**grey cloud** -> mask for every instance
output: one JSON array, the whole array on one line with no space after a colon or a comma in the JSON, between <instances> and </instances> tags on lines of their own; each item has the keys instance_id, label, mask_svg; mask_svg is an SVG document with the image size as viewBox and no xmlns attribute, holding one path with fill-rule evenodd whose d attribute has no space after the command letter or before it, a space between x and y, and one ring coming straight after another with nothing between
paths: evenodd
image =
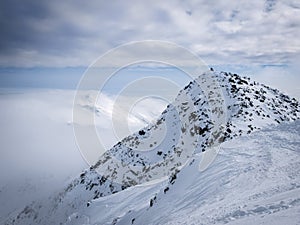
<instances>
[{"instance_id":1,"label":"grey cloud","mask_svg":"<svg viewBox=\"0 0 300 225\"><path fill-rule=\"evenodd\" d=\"M299 29L300 23L300 13L299 4L293 0L282 2L272 0L262 1L257 0L249 2L234 1L230 3L218 0L214 1L179 1L165 2L153 1L147 5L135 0L129 2L119 1L108 2L104 1L47 1L26 0L22 1L0 1L0 24L1 28L0 47L0 66L69 66L88 65L96 58L112 48L130 41L149 39L160 39L175 42L184 46L190 48L208 61L225 61L229 58L244 61L248 63L260 61L261 63L280 60L280 63L288 61L288 58L300 52L300 44L296 37L300 35Z\"/></svg>"},{"instance_id":2,"label":"grey cloud","mask_svg":"<svg viewBox=\"0 0 300 225\"><path fill-rule=\"evenodd\" d=\"M0 6L1 13L0 14L1 38L0 47L1 51L8 51L14 48L19 48L22 46L32 45L36 40L36 36L40 34L38 30L33 23L38 20L42 20L46 19L49 14L49 9L46 4L37 4L33 1L26 1L22 2L13 0L14 1L1 1Z\"/></svg>"},{"instance_id":3,"label":"grey cloud","mask_svg":"<svg viewBox=\"0 0 300 225\"><path fill-rule=\"evenodd\" d=\"M270 11L274 10L274 9L276 5L276 0L266 0L265 3L265 10L266 12L270 12Z\"/></svg>"}]
</instances>

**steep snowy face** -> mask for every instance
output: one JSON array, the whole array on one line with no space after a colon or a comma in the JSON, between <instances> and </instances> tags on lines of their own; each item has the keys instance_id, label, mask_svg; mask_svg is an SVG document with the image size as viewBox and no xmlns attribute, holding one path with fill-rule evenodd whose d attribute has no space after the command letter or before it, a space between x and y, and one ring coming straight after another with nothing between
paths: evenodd
<instances>
[{"instance_id":1,"label":"steep snowy face","mask_svg":"<svg viewBox=\"0 0 300 225\"><path fill-rule=\"evenodd\" d=\"M147 127L132 135L124 139L103 155L93 167L81 174L81 178L77 181L86 188L94 193L94 199L123 190L128 187L175 174L184 166L190 156L194 153L204 152L210 143L211 137L211 130L213 126L211 115L211 110L205 95L199 86L199 82L204 82L202 77L200 76L197 81L193 81L180 92L173 104L168 106L156 123ZM286 121L292 121L298 119L300 115L298 102L294 99L282 93L277 90L256 82L252 82L249 78L242 78L236 74L226 73L213 73L222 90L223 96L220 96L220 101L225 101L227 117L226 126L216 139L220 143L232 138L253 132L273 124L277 124ZM95 178L90 176L91 171L100 171L101 176ZM187 117L188 124L183 124L182 116ZM190 139L190 143L185 141Z\"/></svg>"},{"instance_id":2,"label":"steep snowy face","mask_svg":"<svg viewBox=\"0 0 300 225\"><path fill-rule=\"evenodd\" d=\"M71 214L85 207L89 207L92 200L119 192L135 185L156 180L169 178L169 184L174 183L178 173L182 168L189 165L189 161L195 154L207 151L215 143L220 143L238 136L245 135L260 129L283 122L296 120L300 118L300 108L298 102L277 90L231 73L217 72L212 73L214 82L220 87L221 93L215 100L218 104L226 107L211 107L209 92L203 92L199 85L205 81L205 76L201 76L195 81L189 83L178 95L174 102L168 106L155 123L125 138L104 154L96 164L81 174L69 184L67 188L45 203L33 203L18 214L15 219L9 220L6 224L26 224L29 220L31 224L54 224L65 223ZM216 113L226 119L223 127L219 127L219 132L215 132L215 117Z\"/></svg>"}]
</instances>

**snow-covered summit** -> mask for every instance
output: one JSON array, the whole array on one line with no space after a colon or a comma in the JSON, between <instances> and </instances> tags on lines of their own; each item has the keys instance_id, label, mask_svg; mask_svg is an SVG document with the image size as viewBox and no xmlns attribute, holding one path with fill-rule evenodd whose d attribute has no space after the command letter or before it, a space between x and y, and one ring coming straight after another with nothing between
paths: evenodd
<instances>
[{"instance_id":1,"label":"snow-covered summit","mask_svg":"<svg viewBox=\"0 0 300 225\"><path fill-rule=\"evenodd\" d=\"M201 75L197 81L190 82L179 94L173 104L168 106L157 121L157 122L124 139L115 145L112 149L105 153L93 167L83 173L77 182L94 192L94 199L123 190L128 187L150 181L156 173L150 171L157 171L158 177L169 176L175 173L188 159L176 160L176 157L182 158L187 156L182 153L187 148L184 146L190 144L196 153L203 152L206 150L210 136L210 131L212 127L211 116L211 110L207 102L207 99L197 83L203 82ZM227 120L226 127L223 134L219 138L220 142L239 136L252 133L256 130L283 122L294 121L300 117L300 107L297 100L286 95L277 90L235 74L221 72L212 74L219 83L223 93L223 99L227 108ZM185 136L197 136L196 143L183 143ZM186 113L188 118L189 124L183 124L178 115ZM102 172L103 175L99 180L98 175L90 177L89 175L96 170ZM170 171L160 170L160 168L171 164L173 160L175 165L169 166ZM189 102L182 100L185 95L189 96ZM165 126L168 134L162 135L161 131L164 130ZM142 151L142 149L148 149L148 151ZM151 136L151 141L147 138ZM120 176L123 178L120 182ZM148 144L145 148L145 143Z\"/></svg>"}]
</instances>

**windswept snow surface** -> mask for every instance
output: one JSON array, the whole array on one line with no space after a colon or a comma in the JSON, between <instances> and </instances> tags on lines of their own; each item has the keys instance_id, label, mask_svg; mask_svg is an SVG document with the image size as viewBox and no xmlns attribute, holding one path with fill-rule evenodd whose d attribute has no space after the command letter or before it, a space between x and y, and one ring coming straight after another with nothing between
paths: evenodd
<instances>
[{"instance_id":1,"label":"windswept snow surface","mask_svg":"<svg viewBox=\"0 0 300 225\"><path fill-rule=\"evenodd\" d=\"M173 185L169 185L169 190L161 189L150 198L155 199L152 207L144 202L140 196L145 196L150 193L146 188L134 187L126 192L121 192L104 200L100 199L93 202L91 209L87 213L91 219L91 224L111 224L100 211L103 206L111 207L110 202L115 202L118 198L118 203L112 208L123 208L118 210L120 214L115 217L118 224L137 224L166 224L170 225L181 224L270 224L300 224L300 124L300 120L292 123L284 124L259 131L247 136L240 137L223 143L217 159L203 172L198 172L198 162L202 156L195 156L191 161L191 165L186 167L177 174L177 179ZM125 215L121 215L124 211L128 211ZM135 199L130 198L134 193ZM132 202L138 204L133 207Z\"/></svg>"}]
</instances>

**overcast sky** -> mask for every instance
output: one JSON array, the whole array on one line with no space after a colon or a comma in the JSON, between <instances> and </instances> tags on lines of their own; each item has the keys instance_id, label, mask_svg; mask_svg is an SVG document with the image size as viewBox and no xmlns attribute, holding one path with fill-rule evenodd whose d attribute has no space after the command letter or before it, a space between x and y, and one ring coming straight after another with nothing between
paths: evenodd
<instances>
[{"instance_id":1,"label":"overcast sky","mask_svg":"<svg viewBox=\"0 0 300 225\"><path fill-rule=\"evenodd\" d=\"M110 49L124 43L149 39L157 39L171 41L188 48L196 53L209 64L240 64L244 65L259 64L267 65L272 64L294 64L300 59L300 28L300 1L294 0L276 1L278 0L228 1L215 0L211 1L198 0L186 1L182 0L172 1L89 1L71 0L67 1L55 0L49 1L27 0L2 0L0 4L0 24L1 28L0 43L0 66L32 67L39 66L55 67L76 66L86 66Z\"/></svg>"}]
</instances>

